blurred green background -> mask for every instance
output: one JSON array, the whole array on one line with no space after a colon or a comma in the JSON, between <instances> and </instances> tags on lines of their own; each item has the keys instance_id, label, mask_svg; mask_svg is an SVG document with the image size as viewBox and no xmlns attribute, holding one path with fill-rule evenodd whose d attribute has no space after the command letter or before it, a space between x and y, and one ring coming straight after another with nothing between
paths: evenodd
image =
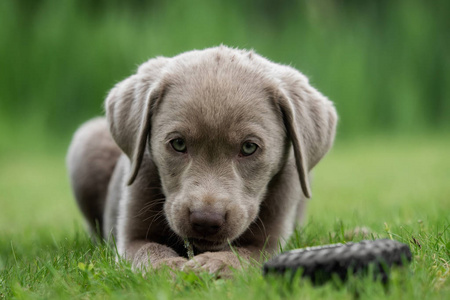
<instances>
[{"instance_id":1,"label":"blurred green background","mask_svg":"<svg viewBox=\"0 0 450 300\"><path fill-rule=\"evenodd\" d=\"M37 0L22 1L2 0L0 4L0 135L1 150L19 143L38 145L49 136L61 140L61 144L67 143L71 134L79 124L90 117L102 114L102 102L109 89L117 82L131 74L139 64L156 55L172 56L187 50L204 48L221 44L243 48L251 48L274 61L294 66L310 77L312 84L334 101L340 115L339 136L343 138L382 132L406 134L426 131L449 130L450 123L450 1L426 1L416 0L394 1L346 1L342 0L278 1L263 0L219 1L193 0L189 1Z\"/></svg>"},{"instance_id":2,"label":"blurred green background","mask_svg":"<svg viewBox=\"0 0 450 300\"><path fill-rule=\"evenodd\" d=\"M376 145L363 148L359 153L362 162L370 160L368 148L374 153L390 155L386 147L392 142L402 151L414 148L416 142L427 146L411 157L426 157L444 152L447 143L438 142L449 138L450 114L450 1L394 0L363 1L357 0L295 0L277 1L264 0L218 1L196 0L185 1L51 0L0 0L0 194L0 229L21 213L22 218L14 225L21 229L37 211L42 222L69 218L67 210L74 210L64 166L64 155L74 130L85 120L103 113L102 103L110 88L117 82L133 73L139 64L157 55L172 56L184 51L223 44L241 48L250 48L276 62L292 65L309 77L313 85L335 102L340 118L337 137L337 155L332 163L325 163L323 177L334 178L338 173L330 168L350 147L352 140L377 140ZM447 157L436 158L436 166L441 165ZM441 188L439 199L448 199ZM408 187L412 181L405 178L403 186ZM404 161L400 169L415 162ZM44 205L52 206L52 210L43 210ZM432 135L433 139L414 139ZM375 167L368 164L360 169ZM338 182L327 187L343 185ZM404 144L399 137L408 139Z\"/></svg>"}]
</instances>

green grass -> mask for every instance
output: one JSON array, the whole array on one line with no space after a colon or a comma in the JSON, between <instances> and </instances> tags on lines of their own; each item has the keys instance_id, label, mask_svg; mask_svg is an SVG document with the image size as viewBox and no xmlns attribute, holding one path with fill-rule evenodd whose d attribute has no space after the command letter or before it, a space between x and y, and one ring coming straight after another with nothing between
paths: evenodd
<instances>
[{"instance_id":1,"label":"green grass","mask_svg":"<svg viewBox=\"0 0 450 300\"><path fill-rule=\"evenodd\" d=\"M193 299L300 299L352 299L356 289L362 298L415 299L448 299L450 295L450 183L450 158L448 154L450 139L449 135L440 136L405 138L383 136L340 142L317 168L313 182L313 198L309 205L306 223L289 242L286 249L291 248L362 239L359 235L348 237L344 232L359 226L369 227L375 238L392 238L409 244L413 253L413 262L408 268L394 270L388 289L366 278L355 278L343 285L328 284L314 288L309 282L297 280L292 286L280 278L263 278L258 265L245 272L237 271L233 279L217 280L207 274L196 275L179 272L173 279L168 270L143 275L133 273L126 262L116 260L113 250L105 246L92 244L83 229L82 219L72 198L65 172L63 151L33 152L29 150L5 151L0 159L0 298L59 298L82 299L97 297L106 298Z\"/></svg>"}]
</instances>

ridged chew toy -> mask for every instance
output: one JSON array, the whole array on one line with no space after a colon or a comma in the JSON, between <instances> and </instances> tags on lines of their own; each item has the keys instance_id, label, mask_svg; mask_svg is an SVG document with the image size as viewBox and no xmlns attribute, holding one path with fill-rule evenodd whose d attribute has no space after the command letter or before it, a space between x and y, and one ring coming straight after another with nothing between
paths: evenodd
<instances>
[{"instance_id":1,"label":"ridged chew toy","mask_svg":"<svg viewBox=\"0 0 450 300\"><path fill-rule=\"evenodd\" d=\"M282 253L265 263L263 270L264 274L283 274L290 271L293 276L298 271L302 271L302 277L309 277L314 284L321 284L337 275L343 282L347 279L349 274L362 274L373 270L373 274L384 282L388 280L389 270L392 266L400 266L412 260L412 256L409 246L394 240L384 239L377 240L365 240L357 243L335 244L313 247L298 249Z\"/></svg>"}]
</instances>

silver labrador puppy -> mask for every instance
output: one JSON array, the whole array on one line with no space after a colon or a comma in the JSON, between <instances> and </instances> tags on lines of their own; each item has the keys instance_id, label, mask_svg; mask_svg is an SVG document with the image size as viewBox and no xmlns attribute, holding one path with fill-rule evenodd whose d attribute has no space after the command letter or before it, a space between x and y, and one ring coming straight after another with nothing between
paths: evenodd
<instances>
[{"instance_id":1,"label":"silver labrador puppy","mask_svg":"<svg viewBox=\"0 0 450 300\"><path fill-rule=\"evenodd\" d=\"M106 118L97 118L86 123L75 133L67 158L69 173L75 197L92 231L100 230L103 237L115 236L120 254L132 262L135 269L168 265L174 268L198 268L211 272L227 272L229 266L239 268L241 264L236 252L243 259L259 258L261 251L272 252L287 240L302 217L305 207L305 198L310 198L309 173L330 148L334 139L337 116L333 104L309 84L306 77L293 68L274 63L252 52L222 46L199 51L190 51L171 58L157 57L141 65L135 74L119 83L111 90L105 102ZM193 244L195 257L189 261L182 241L187 238Z\"/></svg>"}]
</instances>

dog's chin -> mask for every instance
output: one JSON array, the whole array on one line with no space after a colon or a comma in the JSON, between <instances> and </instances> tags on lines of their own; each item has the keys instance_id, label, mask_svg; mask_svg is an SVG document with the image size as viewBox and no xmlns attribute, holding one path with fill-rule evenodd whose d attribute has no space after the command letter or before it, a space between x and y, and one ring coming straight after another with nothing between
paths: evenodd
<instances>
[{"instance_id":1,"label":"dog's chin","mask_svg":"<svg viewBox=\"0 0 450 300\"><path fill-rule=\"evenodd\" d=\"M212 241L204 239L194 238L189 238L195 248L203 252L210 251L219 251L224 250L227 246L228 245L227 241Z\"/></svg>"}]
</instances>

